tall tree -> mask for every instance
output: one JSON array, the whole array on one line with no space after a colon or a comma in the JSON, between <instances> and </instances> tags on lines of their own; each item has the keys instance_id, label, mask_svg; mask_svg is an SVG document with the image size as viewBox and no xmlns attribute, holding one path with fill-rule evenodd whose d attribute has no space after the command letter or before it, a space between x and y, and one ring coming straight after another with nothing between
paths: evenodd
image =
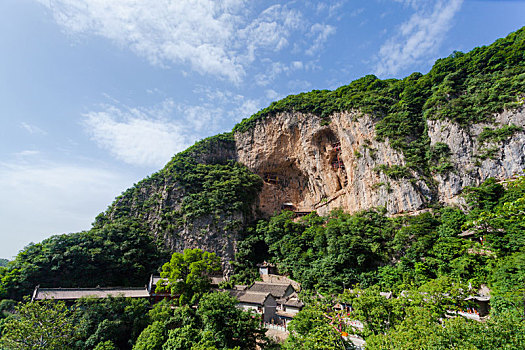
<instances>
[{"instance_id":1,"label":"tall tree","mask_svg":"<svg viewBox=\"0 0 525 350\"><path fill-rule=\"evenodd\" d=\"M5 324L2 337L0 340L0 348L14 350L37 349L67 349L71 347L76 335L77 327L74 323L70 310L66 307L65 303L52 301L30 302L27 299L15 307L15 315L9 318Z\"/></svg>"},{"instance_id":2,"label":"tall tree","mask_svg":"<svg viewBox=\"0 0 525 350\"><path fill-rule=\"evenodd\" d=\"M162 268L161 277L168 280L162 280L157 286L157 291L169 291L174 295L180 295L179 300L180 305L191 303L195 305L200 297L209 290L210 284L210 275L216 274L221 271L220 259L213 253L207 252L200 249L187 249L182 253L174 253L170 261L164 264Z\"/></svg>"}]
</instances>

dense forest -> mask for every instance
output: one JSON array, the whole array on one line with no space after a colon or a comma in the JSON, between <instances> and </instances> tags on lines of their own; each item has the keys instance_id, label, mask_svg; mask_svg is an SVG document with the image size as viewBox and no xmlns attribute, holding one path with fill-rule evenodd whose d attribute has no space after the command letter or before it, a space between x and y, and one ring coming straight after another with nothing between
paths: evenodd
<instances>
[{"instance_id":1,"label":"dense forest","mask_svg":"<svg viewBox=\"0 0 525 350\"><path fill-rule=\"evenodd\" d=\"M306 291L317 291L352 306L352 317L366 322L362 334L370 349L419 349L424 343L430 349L454 348L469 349L519 348L525 345L525 221L525 176L505 183L490 179L478 187L467 188L464 195L468 206L466 211L451 207L436 208L432 211L415 216L388 218L380 208L351 215L336 210L329 217L321 217L313 213L296 221L288 211L265 221L260 221L242 245L237 261L239 274L235 276L240 282L251 277L254 261L265 259L275 262L283 272L287 273L300 282ZM331 338L331 345L324 345L318 349L332 349L339 335L327 322L327 302L312 298L308 307L292 322L297 335L290 338L285 348L316 348L308 346ZM491 321L481 324L471 320L446 320L447 311L468 308L465 297L476 293L483 284L491 289ZM379 292L391 292L397 297L387 300ZM355 331L348 327L347 333Z\"/></svg>"},{"instance_id":2,"label":"dense forest","mask_svg":"<svg viewBox=\"0 0 525 350\"><path fill-rule=\"evenodd\" d=\"M333 91L314 91L281 99L237 125L232 132L209 138L174 156L166 167L122 194L106 212L100 214L89 231L54 236L24 248L12 262L0 261L0 348L10 349L233 349L272 348L297 349L344 349L352 346L341 337L342 332L359 334L367 341L367 349L510 349L525 348L525 176L503 182L492 178L479 185L463 189L463 207L445 206L435 200L424 214L391 217L380 207L352 214L337 210L324 217L314 212L298 220L289 210L261 220L254 205L263 180L224 154L233 153L234 133L251 129L258 121L284 111L297 111L326 117L337 111L355 110L375 117L377 137L388 142L405 156L406 167L386 167L379 169L394 179L410 177L409 169L421 175L432 189L433 183L429 174L455 172L448 160L451 152L446 144L430 145L425 129L427 119L449 119L468 130L470 123L491 122L495 113L523 106L525 95L525 27L489 46L478 48L466 54L458 52L437 61L428 74L415 73L406 78L382 80L369 75ZM159 224L166 233L176 227L192 226L196 219L208 215L223 227L234 227L239 233L231 283L251 283L258 277L256 264L266 260L276 264L280 272L301 283L306 307L292 320L290 336L282 346L272 343L252 316L234 307L236 300L226 293L210 293L206 275L220 269L216 255L188 250L172 254L161 235L153 235L145 219L156 198L141 202L142 189L165 185L170 178L183 197L180 209L165 208ZM171 304L161 303L152 308L146 302L116 298L104 300L82 300L72 307L52 302L27 303L27 298L37 284L46 287L141 286L151 273L161 273L169 281L167 289L181 297ZM491 312L489 320L481 323L450 316L450 312L470 307L465 298L484 286L491 290ZM513 124L497 128L486 127L477 140L482 143L503 142L522 129ZM364 329L336 329L332 323L343 315L332 309L336 301L351 306L349 317L363 321ZM187 262L199 267L192 273L182 273ZM42 322L41 333L31 328L36 322ZM385 299L380 292L392 292L393 298ZM490 146L482 157L490 157L494 151ZM244 221L234 218L233 213L243 213ZM31 348L45 337L49 342ZM20 338L34 345L20 344Z\"/></svg>"},{"instance_id":3,"label":"dense forest","mask_svg":"<svg viewBox=\"0 0 525 350\"><path fill-rule=\"evenodd\" d=\"M507 258L511 260L518 259L525 244L525 222L523 217L525 206L525 177L503 184L491 178L478 187L467 187L464 192L469 210L465 212L455 207L443 207L415 216L387 217L381 208L362 212L352 215L335 210L326 218L313 213L296 221L293 211L284 212L268 220L260 221L241 244L236 263L239 282L244 282L255 264L265 259L276 263L282 272L293 275L305 288L329 293L340 292L344 283L348 286L358 284L364 287L378 285L385 289L399 291L409 286L419 285L444 275L475 285L488 282L494 269L499 263L508 264ZM466 239L459 236L466 230L472 234Z\"/></svg>"},{"instance_id":4,"label":"dense forest","mask_svg":"<svg viewBox=\"0 0 525 350\"><path fill-rule=\"evenodd\" d=\"M73 308L54 302L19 303L5 298L0 304L0 326L4 335L2 340L7 349L18 349L12 342L24 327L44 318L49 322L47 335L58 331L53 322L63 322L58 338L66 348L100 349L252 349L257 342L264 349L344 349L352 346L341 337L341 331L357 333L367 341L367 349L468 349L521 348L525 343L524 299L525 291L525 176L503 183L490 179L480 186L465 189L467 211L445 206L416 216L387 217L381 208L351 215L336 210L326 218L313 213L298 220L285 211L267 220L261 220L249 230L237 256L235 282L247 282L255 278L257 261L268 260L275 262L280 270L302 283L302 297L307 306L291 322L291 335L284 344L278 345L264 337L264 329L250 314L235 308L236 300L227 293L209 293L209 280L204 276L221 270L216 254L193 250L173 254L170 260L156 267L169 283L163 287L179 297L170 304L163 302L151 309L148 301L119 298L79 300ZM474 294L482 284L491 289L491 315L487 322L445 317L451 312L472 306L464 297ZM351 306L350 317L362 321L365 327L360 331L350 328L336 329L329 320L343 316L332 308L337 301ZM391 292L394 297L388 300L380 292ZM460 235L469 232L467 239ZM53 241L45 241L48 248Z\"/></svg>"}]
</instances>

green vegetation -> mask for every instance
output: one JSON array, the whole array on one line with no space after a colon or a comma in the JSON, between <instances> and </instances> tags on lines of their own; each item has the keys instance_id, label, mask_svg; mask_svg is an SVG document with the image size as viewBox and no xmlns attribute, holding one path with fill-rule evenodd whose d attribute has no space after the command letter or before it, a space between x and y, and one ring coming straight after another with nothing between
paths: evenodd
<instances>
[{"instance_id":1,"label":"green vegetation","mask_svg":"<svg viewBox=\"0 0 525 350\"><path fill-rule=\"evenodd\" d=\"M448 145L444 143L438 142L430 147L429 152L427 156L429 160L430 164L430 172L437 174L445 174L449 172L454 170L453 166L450 162L450 149Z\"/></svg>"},{"instance_id":2,"label":"green vegetation","mask_svg":"<svg viewBox=\"0 0 525 350\"><path fill-rule=\"evenodd\" d=\"M383 210L370 210L351 215L336 210L327 217L321 217L313 213L297 221L293 219L293 213L285 211L267 220L259 221L246 240L240 243L236 263L237 281L246 282L254 278L255 263L270 260L277 264L281 272L289 274L307 289L332 293L341 291L344 285L348 286L358 283L363 287L378 285L387 290L399 291L405 288L421 285L437 278L447 276L475 286L491 281L492 269L512 254L521 254L525 243L525 178L521 177L505 187L490 178L482 186L465 189L465 195L471 209L467 214L458 209L448 207L415 216L388 218ZM467 229L475 231L474 240L468 240L457 236ZM484 255L475 252L490 251ZM479 238L483 236L483 246Z\"/></svg>"},{"instance_id":3,"label":"green vegetation","mask_svg":"<svg viewBox=\"0 0 525 350\"><path fill-rule=\"evenodd\" d=\"M317 300L311 300L308 304L300 313L295 316L289 328L290 332L290 336L283 345L281 349L289 350L304 349L325 350L332 349L345 350L351 345L343 340L340 333L332 325L327 322L327 318L329 313L330 305L322 303Z\"/></svg>"},{"instance_id":4,"label":"green vegetation","mask_svg":"<svg viewBox=\"0 0 525 350\"><path fill-rule=\"evenodd\" d=\"M492 159L492 160L496 159L496 154L499 152L500 148L496 146L491 146L493 147L483 148L480 149L480 153L475 155L475 157L479 160ZM481 165L478 162L477 166Z\"/></svg>"},{"instance_id":5,"label":"green vegetation","mask_svg":"<svg viewBox=\"0 0 525 350\"><path fill-rule=\"evenodd\" d=\"M163 272L168 275L168 287L175 291L185 296L189 290L195 296L182 298L177 302L165 300L151 308L149 300L118 297L80 299L71 306L66 306L63 302L51 300L30 302L28 296L16 306L14 301L2 300L0 304L0 349L50 349L144 350L185 350L214 349L218 350L251 349L270 349L275 345L264 336L265 332L255 314L237 309L237 299L226 293L209 293L209 279L206 275L219 271L219 259L213 254L196 249L186 251L181 254L174 254L171 260L163 266ZM179 278L185 276L184 283L178 284ZM194 297L199 293L199 298Z\"/></svg>"},{"instance_id":6,"label":"green vegetation","mask_svg":"<svg viewBox=\"0 0 525 350\"><path fill-rule=\"evenodd\" d=\"M14 260L9 264L8 268L0 271L0 297L21 300L23 295L30 295L37 284L43 287L80 287L107 286L131 286L142 285L149 275L157 270L162 261L166 260L168 256L167 252L159 246L137 220L121 219L101 227L85 232L53 236L39 243L30 245L20 252Z\"/></svg>"},{"instance_id":7,"label":"green vegetation","mask_svg":"<svg viewBox=\"0 0 525 350\"><path fill-rule=\"evenodd\" d=\"M210 275L215 275L221 272L220 259L213 253L206 252L199 249L187 249L182 253L173 253L171 260L162 266L161 277L166 279L162 279L157 286L157 291L167 291L174 295L179 295L179 305L190 304L197 304L201 296L209 290L210 286Z\"/></svg>"},{"instance_id":8,"label":"green vegetation","mask_svg":"<svg viewBox=\"0 0 525 350\"><path fill-rule=\"evenodd\" d=\"M7 266L7 265L9 261L10 260L6 259L0 258L0 267L4 267Z\"/></svg>"},{"instance_id":9,"label":"green vegetation","mask_svg":"<svg viewBox=\"0 0 525 350\"><path fill-rule=\"evenodd\" d=\"M240 248L237 280L249 279L254 260L268 260L278 264L279 270L300 282L305 290L303 298L307 305L293 320L289 328L293 330L283 349L343 349L349 345L341 336L342 332L361 335L367 342L367 349L410 349L414 348L437 349L516 349L525 346L524 329L525 257L525 177L520 177L503 185L491 178L479 186L466 188L464 194L469 208L467 212L451 207L444 207L433 212L410 217L387 218L381 210L367 211L351 215L336 211L327 217L320 217L313 213L296 222L288 211L260 223ZM491 318L484 323L460 318L450 318L453 313L474 306L466 297L475 293L481 284L491 287ZM365 328L355 330L345 320L360 320ZM339 302L351 308L342 312L333 309L334 302ZM320 292L328 296L339 294L335 300L331 297L308 296L308 292ZM467 231L475 234L468 239L458 236ZM392 292L392 298L387 298L380 292Z\"/></svg>"},{"instance_id":10,"label":"green vegetation","mask_svg":"<svg viewBox=\"0 0 525 350\"><path fill-rule=\"evenodd\" d=\"M497 129L493 129L491 128L485 127L478 137L478 140L481 144L491 142L502 142L506 140L512 136L517 132L522 131L522 128L512 124L508 125L505 125Z\"/></svg>"},{"instance_id":11,"label":"green vegetation","mask_svg":"<svg viewBox=\"0 0 525 350\"><path fill-rule=\"evenodd\" d=\"M93 299L81 299L75 305L74 321L78 328L74 349L87 349L98 348L105 349L113 345L116 349L130 349L141 332L149 324L148 312L149 306L149 302L145 300L116 297L117 298Z\"/></svg>"},{"instance_id":12,"label":"green vegetation","mask_svg":"<svg viewBox=\"0 0 525 350\"><path fill-rule=\"evenodd\" d=\"M509 314L493 317L484 323L465 319L461 317L445 320L440 324L424 307L411 309L409 315L401 323L384 334L377 334L367 338L367 349L424 349L438 350L445 349L467 350L472 349L519 349L525 347L525 323L517 314Z\"/></svg>"},{"instance_id":13,"label":"green vegetation","mask_svg":"<svg viewBox=\"0 0 525 350\"><path fill-rule=\"evenodd\" d=\"M190 220L206 214L230 214L237 212L249 213L251 205L262 186L262 180L256 175L252 173L243 165L232 161L227 158L220 159L216 154L232 152L234 147L233 134L227 133L203 140L187 150L174 156L162 171L166 177L172 177L184 190L186 194L182 204L182 210L174 215ZM212 157L212 159L198 159L202 157Z\"/></svg>"},{"instance_id":14,"label":"green vegetation","mask_svg":"<svg viewBox=\"0 0 525 350\"><path fill-rule=\"evenodd\" d=\"M203 295L196 309L187 305L174 309L164 302L156 305L150 312L152 322L140 335L132 350L185 350L214 349L219 350L242 349L256 349L256 343L259 349L268 349L273 346L264 336L264 330L260 327L260 323L251 313L243 311L236 307L237 300L227 293L214 292Z\"/></svg>"},{"instance_id":15,"label":"green vegetation","mask_svg":"<svg viewBox=\"0 0 525 350\"><path fill-rule=\"evenodd\" d=\"M317 90L287 97L272 104L236 125L233 132L244 132L254 127L258 121L283 112L294 112L308 113L327 118L335 112L356 110L371 115L378 120L376 125L377 139L382 140L388 139L393 148L404 153L408 167L426 174L431 167L435 167L429 158L430 146L426 130L426 120L435 118L453 121L465 127L473 123L484 122L491 122L494 113L522 105L525 92L525 27L488 46L477 48L468 53L455 52L447 58L439 59L428 74L415 73L402 80L393 79L381 80L372 75L366 76L336 90ZM501 133L503 138L510 131L514 132L517 130L509 129ZM430 170L446 171L448 167Z\"/></svg>"},{"instance_id":16,"label":"green vegetation","mask_svg":"<svg viewBox=\"0 0 525 350\"><path fill-rule=\"evenodd\" d=\"M475 155L478 159L478 161L482 161L486 159L494 159L500 150L501 146L497 144L505 141L511 137L517 132L522 131L522 128L512 124L508 125L505 125L499 128L493 128L485 127L482 132L478 136L478 140L480 144L479 152Z\"/></svg>"},{"instance_id":17,"label":"green vegetation","mask_svg":"<svg viewBox=\"0 0 525 350\"><path fill-rule=\"evenodd\" d=\"M258 121L289 110L322 117L322 125L330 125L330 114L341 111L358 111L375 119L377 140L387 140L394 149L404 154L405 166L380 164L376 170L395 180L422 178L432 190L431 175L453 172L448 144L431 144L427 132L427 119L446 119L468 129L469 124L492 121L494 113L523 105L525 90L525 27L489 46L439 59L428 74L415 73L404 79L381 80L369 75L333 91L324 90L285 97L238 124L232 132L205 139L173 157L166 167L124 192L105 213L98 215L91 231L55 236L27 247L10 263L0 259L0 347L11 349L134 349L138 350L207 349L273 349L255 315L236 309L236 299L225 293L209 293L209 275L220 271L220 261L214 254L192 249L170 257L163 243L200 219L211 223L200 231L237 232L244 230L244 240L238 243L232 283L248 283L257 278L256 264L265 260L277 264L279 269L302 284L306 306L291 323L291 334L283 349L344 349L348 344L340 332L358 333L367 340L369 349L427 348L431 349L524 348L523 299L525 288L525 176L504 185L491 178L479 186L464 189L468 210L435 205L433 211L415 216L388 217L382 207L350 215L337 210L325 217L312 213L298 220L288 211L251 224L253 203L262 186L261 179L235 160L234 132L243 132L253 128ZM39 284L43 287L140 286L161 266L166 285L158 286L178 296L177 301L164 301L150 310L146 301L117 298L81 300L69 309L63 303L39 302L14 304ZM477 324L461 318L447 319L451 312L470 306L463 298L484 283L492 289L491 320ZM499 144L523 129L514 124L497 128L487 127L479 134L480 160L495 156ZM343 314L333 310L333 297L351 308ZM363 330L356 331L340 318L363 321ZM376 152L366 143L361 150L372 156ZM394 298L386 299L380 292L392 291ZM376 185L391 191L389 182ZM356 149L355 158L364 156ZM172 202L181 203L174 211ZM469 240L459 235L469 233Z\"/></svg>"},{"instance_id":18,"label":"green vegetation","mask_svg":"<svg viewBox=\"0 0 525 350\"><path fill-rule=\"evenodd\" d=\"M15 307L15 314L7 319L3 326L0 342L0 348L12 350L47 349L66 349L71 347L76 335L77 327L73 319L70 311L63 302L48 301L31 303L27 301L19 304Z\"/></svg>"},{"instance_id":19,"label":"green vegetation","mask_svg":"<svg viewBox=\"0 0 525 350\"><path fill-rule=\"evenodd\" d=\"M410 171L407 167L403 166L395 165L390 165L390 166L382 164L382 165L377 166L374 170L374 171L383 173L390 178L397 180L409 178L413 177Z\"/></svg>"},{"instance_id":20,"label":"green vegetation","mask_svg":"<svg viewBox=\"0 0 525 350\"><path fill-rule=\"evenodd\" d=\"M163 265L161 276L167 278L166 284L161 280L157 287L158 291L169 290L174 296L181 295L177 303L179 307L174 310L172 305L165 301L158 304L150 312L150 325L143 330L133 348L134 350L145 349L181 350L192 349L255 349L256 344L263 350L272 345L264 336L264 332L257 317L236 307L238 300L227 293L208 293L210 286L209 275L218 273L220 269L220 260L215 254L196 249L189 249L181 253L174 253L170 261Z\"/></svg>"},{"instance_id":21,"label":"green vegetation","mask_svg":"<svg viewBox=\"0 0 525 350\"><path fill-rule=\"evenodd\" d=\"M182 198L182 204L180 210L172 210L168 205L162 209L161 233L166 236L171 236L176 231L191 223L196 219L206 215L213 215L216 224L224 225L226 229L238 226L241 223L230 220L234 213L242 213L247 216L251 216L251 206L262 186L262 180L243 165L232 160L235 150L235 145L232 133L225 133L202 140L186 150L175 155L162 170L143 180L117 197L114 203L106 212L99 215L96 220L95 227L102 226L113 218L141 216L155 208L161 208L160 188L179 191Z\"/></svg>"}]
</instances>

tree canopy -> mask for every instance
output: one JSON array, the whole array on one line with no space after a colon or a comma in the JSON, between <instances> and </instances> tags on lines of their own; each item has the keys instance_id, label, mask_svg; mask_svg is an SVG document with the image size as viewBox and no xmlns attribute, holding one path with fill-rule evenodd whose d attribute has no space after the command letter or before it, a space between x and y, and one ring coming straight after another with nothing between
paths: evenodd
<instances>
[{"instance_id":1,"label":"tree canopy","mask_svg":"<svg viewBox=\"0 0 525 350\"><path fill-rule=\"evenodd\" d=\"M209 289L210 285L210 276L219 273L221 270L220 260L215 253L206 252L200 249L187 249L182 253L174 253L169 261L162 266L161 276L163 279L157 284L157 291L170 291L172 295L180 295L179 304L182 305L190 303L195 305L202 294L206 293Z\"/></svg>"},{"instance_id":2,"label":"tree canopy","mask_svg":"<svg viewBox=\"0 0 525 350\"><path fill-rule=\"evenodd\" d=\"M8 318L3 326L2 335L0 339L0 348L13 350L46 349L62 349L71 348L77 335L77 326L74 321L71 312L63 302L48 301L30 302L25 301L20 303L16 306L14 315Z\"/></svg>"}]
</instances>

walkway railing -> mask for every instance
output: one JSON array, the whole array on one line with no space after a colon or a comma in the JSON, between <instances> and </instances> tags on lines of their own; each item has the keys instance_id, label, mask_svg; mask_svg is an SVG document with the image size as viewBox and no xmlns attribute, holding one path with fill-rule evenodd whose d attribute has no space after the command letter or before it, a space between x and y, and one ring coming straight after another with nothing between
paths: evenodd
<instances>
[{"instance_id":1,"label":"walkway railing","mask_svg":"<svg viewBox=\"0 0 525 350\"><path fill-rule=\"evenodd\" d=\"M272 329L284 332L288 332L287 328L285 324L283 325L275 324L264 322L264 327L268 329Z\"/></svg>"}]
</instances>

